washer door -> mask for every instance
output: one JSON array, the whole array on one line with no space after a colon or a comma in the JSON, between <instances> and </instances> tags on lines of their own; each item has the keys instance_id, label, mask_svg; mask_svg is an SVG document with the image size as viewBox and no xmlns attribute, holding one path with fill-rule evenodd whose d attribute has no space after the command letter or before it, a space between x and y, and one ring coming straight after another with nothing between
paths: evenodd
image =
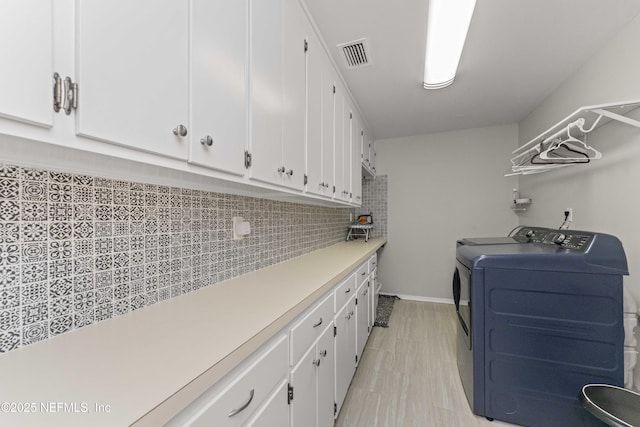
<instances>
[{"instance_id":1,"label":"washer door","mask_svg":"<svg viewBox=\"0 0 640 427\"><path fill-rule=\"evenodd\" d=\"M468 349L471 349L471 303L470 298L471 292L471 272L468 268L458 261L457 260L453 278L453 295L459 326L459 334L464 334L465 342L467 345Z\"/></svg>"}]
</instances>

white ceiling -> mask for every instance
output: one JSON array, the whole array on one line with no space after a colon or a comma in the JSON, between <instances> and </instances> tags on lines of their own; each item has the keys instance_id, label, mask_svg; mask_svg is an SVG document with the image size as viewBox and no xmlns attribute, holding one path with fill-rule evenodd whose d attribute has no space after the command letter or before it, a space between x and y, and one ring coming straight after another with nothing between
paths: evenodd
<instances>
[{"instance_id":1,"label":"white ceiling","mask_svg":"<svg viewBox=\"0 0 640 427\"><path fill-rule=\"evenodd\" d=\"M525 117L640 11L640 0L478 0L456 78L452 86L438 90L422 89L428 0L303 0L312 16L376 139L390 138L468 128L514 123ZM342 56L336 45L365 37L368 41L372 65L356 69L346 69Z\"/></svg>"}]
</instances>

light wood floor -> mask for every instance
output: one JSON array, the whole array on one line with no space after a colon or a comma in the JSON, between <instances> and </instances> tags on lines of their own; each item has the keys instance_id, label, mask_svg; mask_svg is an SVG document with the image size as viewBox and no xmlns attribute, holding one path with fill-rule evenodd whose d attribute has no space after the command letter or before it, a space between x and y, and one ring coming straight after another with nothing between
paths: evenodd
<instances>
[{"instance_id":1,"label":"light wood floor","mask_svg":"<svg viewBox=\"0 0 640 427\"><path fill-rule=\"evenodd\" d=\"M472 413L467 402L458 373L455 355L455 313L453 305L397 300L390 319L389 328L374 327L336 423L336 427L469 427L486 426L497 427L512 426L512 424L496 421L491 422Z\"/></svg>"}]
</instances>

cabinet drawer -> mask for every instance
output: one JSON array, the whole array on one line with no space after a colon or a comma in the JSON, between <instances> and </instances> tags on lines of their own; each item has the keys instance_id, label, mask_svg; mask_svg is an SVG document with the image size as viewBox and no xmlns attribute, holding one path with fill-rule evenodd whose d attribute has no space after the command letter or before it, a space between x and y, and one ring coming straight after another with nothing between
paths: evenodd
<instances>
[{"instance_id":1,"label":"cabinet drawer","mask_svg":"<svg viewBox=\"0 0 640 427\"><path fill-rule=\"evenodd\" d=\"M375 253L369 258L368 262L369 268L369 273L373 272L377 267L377 253Z\"/></svg>"},{"instance_id":2,"label":"cabinet drawer","mask_svg":"<svg viewBox=\"0 0 640 427\"><path fill-rule=\"evenodd\" d=\"M293 367L304 353L321 334L332 320L334 312L333 294L332 292L315 305L315 307L292 327L290 331L291 345L290 363Z\"/></svg>"},{"instance_id":3,"label":"cabinet drawer","mask_svg":"<svg viewBox=\"0 0 640 427\"><path fill-rule=\"evenodd\" d=\"M356 272L357 281L357 285L358 287L362 285L362 284L366 279L369 273L369 266L368 262L364 262L358 269Z\"/></svg>"},{"instance_id":4,"label":"cabinet drawer","mask_svg":"<svg viewBox=\"0 0 640 427\"><path fill-rule=\"evenodd\" d=\"M335 288L335 312L337 312L341 309L351 296L355 294L357 285L356 273L352 273L348 278Z\"/></svg>"},{"instance_id":5,"label":"cabinet drawer","mask_svg":"<svg viewBox=\"0 0 640 427\"><path fill-rule=\"evenodd\" d=\"M248 418L260 405L287 373L288 336L283 334L270 346L259 354L257 358L248 363L246 367L233 375L228 385L224 386L219 390L217 386L206 392L190 405L170 425L177 425L194 427L207 426L242 426ZM211 397L207 396L211 392Z\"/></svg>"}]
</instances>

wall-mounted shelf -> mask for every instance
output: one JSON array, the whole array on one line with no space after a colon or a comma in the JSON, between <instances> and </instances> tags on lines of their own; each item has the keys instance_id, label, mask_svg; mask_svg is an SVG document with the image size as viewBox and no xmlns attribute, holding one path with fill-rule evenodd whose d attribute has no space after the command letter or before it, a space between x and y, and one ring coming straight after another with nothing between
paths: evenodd
<instances>
[{"instance_id":1,"label":"wall-mounted shelf","mask_svg":"<svg viewBox=\"0 0 640 427\"><path fill-rule=\"evenodd\" d=\"M586 135L599 127L613 120L632 126L640 128L640 121L625 116L631 111L640 107L640 100L621 102L581 107L542 133L512 152L515 156L511 160L511 169L504 176L535 174L558 168L579 164L585 164L603 157L598 151L587 145L586 140Z\"/></svg>"},{"instance_id":2,"label":"wall-mounted shelf","mask_svg":"<svg viewBox=\"0 0 640 427\"><path fill-rule=\"evenodd\" d=\"M511 209L514 211L526 211L529 206L530 206L532 202L532 198L518 198L520 199L515 199Z\"/></svg>"}]
</instances>

